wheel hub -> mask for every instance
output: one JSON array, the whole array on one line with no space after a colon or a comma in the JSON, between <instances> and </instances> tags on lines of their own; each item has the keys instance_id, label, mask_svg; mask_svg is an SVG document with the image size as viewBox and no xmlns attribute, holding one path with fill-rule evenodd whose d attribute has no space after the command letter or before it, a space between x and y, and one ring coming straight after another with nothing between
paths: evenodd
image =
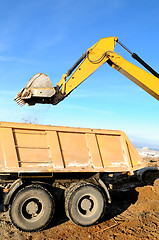
<instances>
[{"instance_id":1,"label":"wheel hub","mask_svg":"<svg viewBox=\"0 0 159 240\"><path fill-rule=\"evenodd\" d=\"M87 211L91 209L91 207L92 203L91 203L90 199L86 199L88 198L84 199L83 199L81 203L81 207L82 209Z\"/></svg>"},{"instance_id":2,"label":"wheel hub","mask_svg":"<svg viewBox=\"0 0 159 240\"><path fill-rule=\"evenodd\" d=\"M94 200L90 195L87 195L83 196L80 200L78 205L78 209L81 214L86 216L92 214L94 211Z\"/></svg>"},{"instance_id":3,"label":"wheel hub","mask_svg":"<svg viewBox=\"0 0 159 240\"><path fill-rule=\"evenodd\" d=\"M42 211L42 203L38 200L40 199L35 198L31 198L29 199L23 204L22 211L23 216L28 219L34 218L38 216Z\"/></svg>"},{"instance_id":4,"label":"wheel hub","mask_svg":"<svg viewBox=\"0 0 159 240\"><path fill-rule=\"evenodd\" d=\"M28 203L26 207L26 211L28 214L35 215L37 213L38 209L38 204L36 202L32 201Z\"/></svg>"}]
</instances>

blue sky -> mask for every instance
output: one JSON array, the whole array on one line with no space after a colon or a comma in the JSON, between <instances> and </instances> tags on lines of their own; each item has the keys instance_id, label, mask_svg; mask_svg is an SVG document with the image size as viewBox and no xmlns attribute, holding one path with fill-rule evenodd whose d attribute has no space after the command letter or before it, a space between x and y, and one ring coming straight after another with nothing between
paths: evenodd
<instances>
[{"instance_id":1,"label":"blue sky","mask_svg":"<svg viewBox=\"0 0 159 240\"><path fill-rule=\"evenodd\" d=\"M158 15L159 7L159 0L144 1L128 0L83 0L79 1L67 0L29 0L25 1L19 0L0 0L0 74L1 78L0 99L0 121L26 122L79 127L101 128L121 130L125 132L135 145L147 146L157 148L159 148L159 126L158 122L159 116L159 102L122 75L105 64L99 69L88 79L82 84L67 98L57 106L45 105L36 105L32 107L25 106L21 108L12 100L15 96L34 74L41 72L49 75L54 86L60 79L63 73L65 73L84 52L101 38L112 36L117 36L128 48L137 53L157 71L159 72L159 64L158 57L159 19ZM114 50L136 65L134 60L118 46Z\"/></svg>"}]
</instances>

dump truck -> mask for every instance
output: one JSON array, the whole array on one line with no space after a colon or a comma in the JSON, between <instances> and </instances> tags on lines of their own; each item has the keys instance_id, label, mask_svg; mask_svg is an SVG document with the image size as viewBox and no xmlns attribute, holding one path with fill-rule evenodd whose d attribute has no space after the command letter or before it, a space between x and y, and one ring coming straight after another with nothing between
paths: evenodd
<instances>
[{"instance_id":1,"label":"dump truck","mask_svg":"<svg viewBox=\"0 0 159 240\"><path fill-rule=\"evenodd\" d=\"M98 223L105 213L107 204L111 203L111 192L116 186L120 189L127 183L128 176L133 177L141 183L144 179L144 175L146 171L155 170L159 168L148 169L143 164L142 159L130 141L124 133L120 131L78 128L59 127L10 123L0 122L0 156L1 164L0 166L1 186L6 194L4 201L5 210L9 209L10 218L15 226L21 230L26 231L36 231L44 229L54 219L55 213L55 208L58 212L55 189L61 189L65 192L63 193L66 216L76 224L82 226L88 226ZM47 74L39 73L33 76L22 90L16 95L15 100L21 106L25 104L32 105L38 103L55 105L65 98L87 78L104 63L108 63L113 68L117 70L159 101L159 74L140 58L137 54L133 53L119 41L117 37L110 37L101 39L84 53L76 63L64 74L59 82L54 88ZM120 44L125 49L151 73L149 73L127 61L114 51L116 43ZM119 175L125 176L123 183L117 179Z\"/></svg>"},{"instance_id":2,"label":"dump truck","mask_svg":"<svg viewBox=\"0 0 159 240\"><path fill-rule=\"evenodd\" d=\"M81 128L61 127L39 125L29 124L0 122L0 185L5 193L4 204L5 210L9 210L9 214L13 224L19 229L25 231L35 231L44 229L54 218L55 214L55 208L58 213L58 208L56 209L55 189L63 189L64 193L65 209L66 214L70 220L81 226L89 226L100 221L105 213L107 204L111 203L110 191L114 188L112 181L118 173L124 176L137 177L141 182L144 172L148 170L144 164L141 157L124 132L120 131Z\"/></svg>"}]
</instances>

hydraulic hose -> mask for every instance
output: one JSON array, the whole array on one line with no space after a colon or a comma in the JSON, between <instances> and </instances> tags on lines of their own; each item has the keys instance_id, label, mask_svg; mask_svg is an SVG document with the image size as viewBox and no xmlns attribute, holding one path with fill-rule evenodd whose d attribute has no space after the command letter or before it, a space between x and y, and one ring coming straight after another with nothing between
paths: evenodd
<instances>
[{"instance_id":1,"label":"hydraulic hose","mask_svg":"<svg viewBox=\"0 0 159 240\"><path fill-rule=\"evenodd\" d=\"M118 40L117 39L117 43L121 46L127 51L131 54L132 57L136 60L142 65L150 72L156 77L159 78L159 74L152 68L135 53L133 53L124 45Z\"/></svg>"}]
</instances>

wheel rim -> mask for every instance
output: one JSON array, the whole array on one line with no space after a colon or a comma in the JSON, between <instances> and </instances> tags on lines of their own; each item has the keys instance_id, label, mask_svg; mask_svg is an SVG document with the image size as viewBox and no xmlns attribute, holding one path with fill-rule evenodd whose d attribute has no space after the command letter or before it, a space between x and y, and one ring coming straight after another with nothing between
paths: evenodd
<instances>
[{"instance_id":1,"label":"wheel rim","mask_svg":"<svg viewBox=\"0 0 159 240\"><path fill-rule=\"evenodd\" d=\"M41 201L39 199L35 198L30 198L26 200L23 204L21 209L21 213L23 217L24 218L30 220L34 220L38 218L39 218L43 211L43 205Z\"/></svg>"},{"instance_id":2,"label":"wheel rim","mask_svg":"<svg viewBox=\"0 0 159 240\"><path fill-rule=\"evenodd\" d=\"M95 197L92 195L88 194L83 196L79 199L77 206L78 208L78 212L82 215L86 217L89 217L95 213L96 211L97 206Z\"/></svg>"}]
</instances>

